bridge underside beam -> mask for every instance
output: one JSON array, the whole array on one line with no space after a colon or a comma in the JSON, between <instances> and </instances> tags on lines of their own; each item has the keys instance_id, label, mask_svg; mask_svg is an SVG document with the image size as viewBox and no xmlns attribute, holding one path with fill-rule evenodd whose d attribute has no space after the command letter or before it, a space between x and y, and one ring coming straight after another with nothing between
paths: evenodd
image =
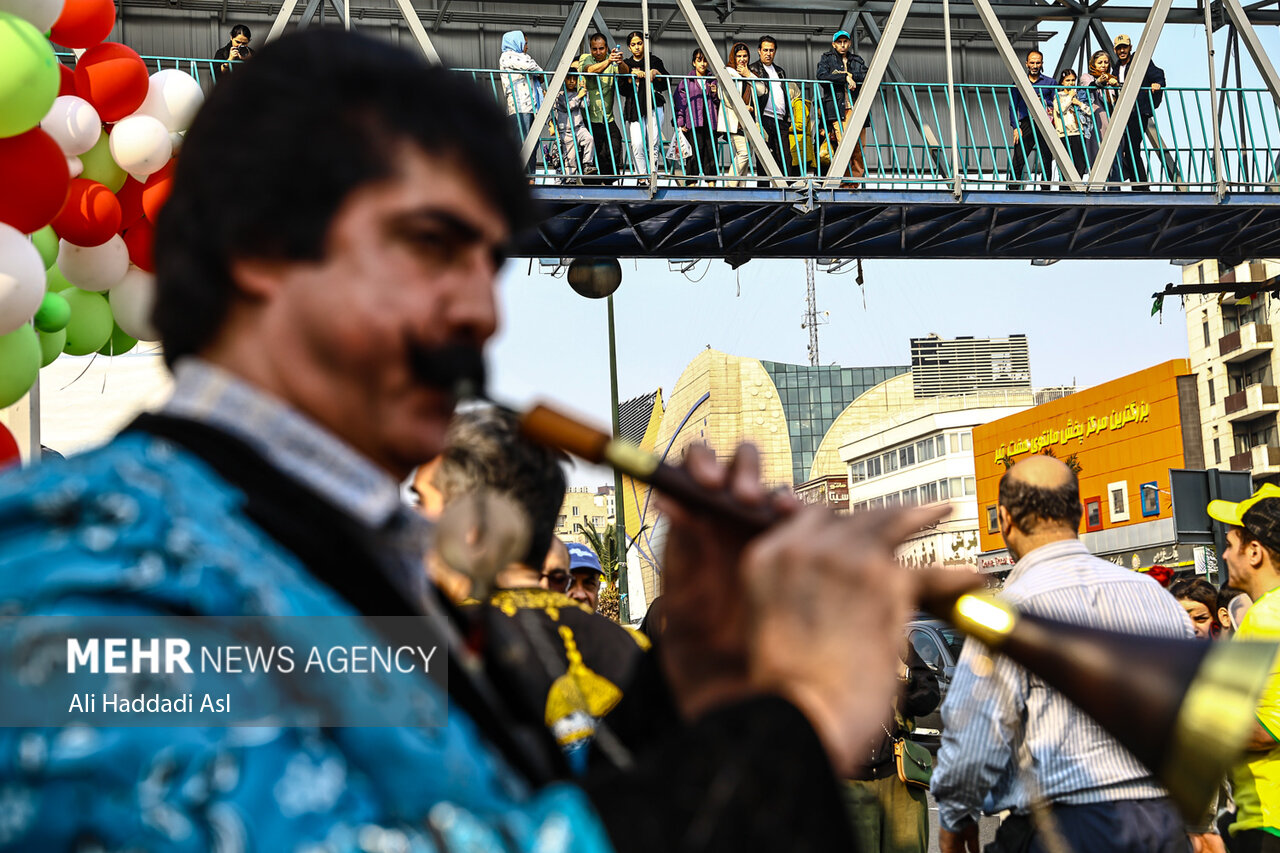
<instances>
[{"instance_id":1,"label":"bridge underside beam","mask_svg":"<svg viewBox=\"0 0 1280 853\"><path fill-rule=\"evenodd\" d=\"M874 258L1138 259L1263 257L1280 255L1280 205L1273 195L1230 195L1221 204L1211 195L1152 193L1099 194L968 192L958 203L946 192L818 192L810 209L801 193L761 189L745 200L742 193L700 189L660 189L652 200L642 188L565 188L537 189L544 216L541 226L525 237L514 253L524 257L582 257L723 258L735 262L755 258L853 257Z\"/></svg>"}]
</instances>

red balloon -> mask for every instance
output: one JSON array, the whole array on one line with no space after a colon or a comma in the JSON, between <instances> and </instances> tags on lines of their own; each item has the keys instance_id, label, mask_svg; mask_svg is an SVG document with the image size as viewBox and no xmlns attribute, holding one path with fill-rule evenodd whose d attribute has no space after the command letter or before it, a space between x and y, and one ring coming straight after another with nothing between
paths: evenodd
<instances>
[{"instance_id":1,"label":"red balloon","mask_svg":"<svg viewBox=\"0 0 1280 853\"><path fill-rule=\"evenodd\" d=\"M90 48L81 56L75 71L75 84L78 95L93 104L103 122L115 122L133 113L142 103L147 95L149 79L147 67L136 52L124 45L106 42Z\"/></svg>"},{"instance_id":2,"label":"red balloon","mask_svg":"<svg viewBox=\"0 0 1280 853\"><path fill-rule=\"evenodd\" d=\"M148 272L154 272L153 250L154 242L154 228L148 220L142 219L124 232L123 239L128 249L130 261L136 266Z\"/></svg>"},{"instance_id":3,"label":"red balloon","mask_svg":"<svg viewBox=\"0 0 1280 853\"><path fill-rule=\"evenodd\" d=\"M142 205L142 194L144 185L131 176L126 179L125 183L116 194L121 207L122 214L121 229L128 229L144 217L144 211Z\"/></svg>"},{"instance_id":4,"label":"red balloon","mask_svg":"<svg viewBox=\"0 0 1280 853\"><path fill-rule=\"evenodd\" d=\"M4 425L0 423L0 469L13 465L19 464L21 460L19 447L13 435Z\"/></svg>"},{"instance_id":5,"label":"red balloon","mask_svg":"<svg viewBox=\"0 0 1280 853\"><path fill-rule=\"evenodd\" d=\"M70 179L66 157L53 139L37 126L27 132L0 140L0 185L4 190L0 195L0 221L24 233L31 233L45 226L55 218L66 201Z\"/></svg>"},{"instance_id":6,"label":"red balloon","mask_svg":"<svg viewBox=\"0 0 1280 853\"><path fill-rule=\"evenodd\" d=\"M58 235L74 245L86 247L98 246L110 240L120 229L121 215L120 203L107 187L97 182L81 178L71 180L65 205L51 223Z\"/></svg>"},{"instance_id":7,"label":"red balloon","mask_svg":"<svg viewBox=\"0 0 1280 853\"><path fill-rule=\"evenodd\" d=\"M171 190L175 165L176 160L172 160L161 169L148 177L142 191L142 205L146 218L154 225L157 221L158 215Z\"/></svg>"},{"instance_id":8,"label":"red balloon","mask_svg":"<svg viewBox=\"0 0 1280 853\"><path fill-rule=\"evenodd\" d=\"M59 96L69 95L74 96L76 95L74 71L69 67L59 63L60 81Z\"/></svg>"},{"instance_id":9,"label":"red balloon","mask_svg":"<svg viewBox=\"0 0 1280 853\"><path fill-rule=\"evenodd\" d=\"M74 48L89 48L107 38L113 28L116 16L114 3L110 0L66 0L60 15L51 28L50 36L52 41L59 45Z\"/></svg>"}]
</instances>

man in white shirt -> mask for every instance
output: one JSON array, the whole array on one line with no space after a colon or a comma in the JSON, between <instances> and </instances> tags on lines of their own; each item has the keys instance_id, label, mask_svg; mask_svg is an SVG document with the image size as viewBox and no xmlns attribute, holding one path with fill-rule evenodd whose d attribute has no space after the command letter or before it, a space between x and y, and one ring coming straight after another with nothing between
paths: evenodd
<instances>
[{"instance_id":1,"label":"man in white shirt","mask_svg":"<svg viewBox=\"0 0 1280 853\"><path fill-rule=\"evenodd\" d=\"M791 113L786 83L787 73L775 60L778 44L774 37L767 35L759 40L759 60L750 66L750 70L758 77L768 81L768 91L760 100L761 123L769 150L785 174L789 173L789 154L788 138L790 133Z\"/></svg>"}]
</instances>

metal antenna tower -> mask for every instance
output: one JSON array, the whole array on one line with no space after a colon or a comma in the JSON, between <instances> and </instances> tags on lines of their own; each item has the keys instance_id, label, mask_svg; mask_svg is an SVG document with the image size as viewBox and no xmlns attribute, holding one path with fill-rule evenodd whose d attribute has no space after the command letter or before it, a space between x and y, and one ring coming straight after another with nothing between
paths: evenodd
<instances>
[{"instance_id":1,"label":"metal antenna tower","mask_svg":"<svg viewBox=\"0 0 1280 853\"><path fill-rule=\"evenodd\" d=\"M806 278L806 311L802 328L807 328L809 333L808 353L810 366L819 366L818 322L816 300L815 273L815 262L813 258L807 258L805 262Z\"/></svg>"}]
</instances>

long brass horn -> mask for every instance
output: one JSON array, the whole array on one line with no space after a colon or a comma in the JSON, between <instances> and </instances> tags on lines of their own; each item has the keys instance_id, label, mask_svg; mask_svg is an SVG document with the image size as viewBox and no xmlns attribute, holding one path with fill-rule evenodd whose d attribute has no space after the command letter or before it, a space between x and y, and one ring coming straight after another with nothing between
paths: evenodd
<instances>
[{"instance_id":1,"label":"long brass horn","mask_svg":"<svg viewBox=\"0 0 1280 853\"><path fill-rule=\"evenodd\" d=\"M1262 642L1216 642L1149 637L1111 632L1020 614L1001 602L967 593L951 603L925 601L927 609L1027 669L1079 706L1150 770L1166 789L1188 823L1200 821L1223 776L1240 756L1253 726L1258 697L1270 676L1280 645Z\"/></svg>"},{"instance_id":2,"label":"long brass horn","mask_svg":"<svg viewBox=\"0 0 1280 853\"><path fill-rule=\"evenodd\" d=\"M1272 671L1280 644L1257 642L1212 642L1136 636L1083 627L1018 613L1003 603L973 594L929 595L926 589L920 606L1026 668L1075 703L1152 771L1169 792L1188 823L1200 820L1221 779L1242 753L1253 724L1257 700ZM673 497L690 508L736 521L746 529L764 529L774 520L764 509L736 505L725 494L708 492L683 471L630 444L547 407L537 405L522 417L522 431L531 439L560 448L593 463L608 465Z\"/></svg>"}]
</instances>

